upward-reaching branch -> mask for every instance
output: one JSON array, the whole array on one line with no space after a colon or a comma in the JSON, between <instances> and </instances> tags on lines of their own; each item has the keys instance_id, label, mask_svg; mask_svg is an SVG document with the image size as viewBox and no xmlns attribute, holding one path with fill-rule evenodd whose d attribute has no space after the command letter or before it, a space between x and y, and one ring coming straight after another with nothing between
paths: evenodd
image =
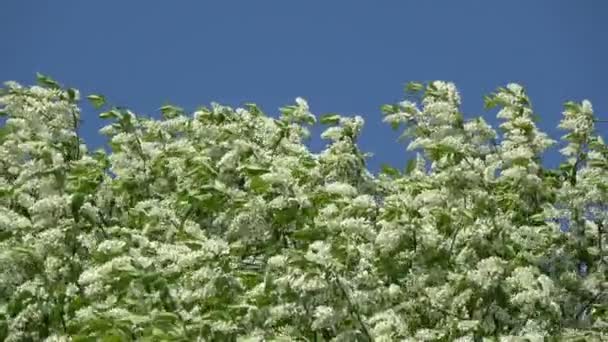
<instances>
[{"instance_id":1,"label":"upward-reaching branch","mask_svg":"<svg viewBox=\"0 0 608 342\"><path fill-rule=\"evenodd\" d=\"M362 329L364 334L368 340L368 341L373 342L374 340L367 327L360 314L354 304L351 300L349 295L343 285L338 275L332 272L331 273L334 278L334 280L337 286L340 290L345 299L346 300L350 310L351 310Z\"/></svg>"}]
</instances>

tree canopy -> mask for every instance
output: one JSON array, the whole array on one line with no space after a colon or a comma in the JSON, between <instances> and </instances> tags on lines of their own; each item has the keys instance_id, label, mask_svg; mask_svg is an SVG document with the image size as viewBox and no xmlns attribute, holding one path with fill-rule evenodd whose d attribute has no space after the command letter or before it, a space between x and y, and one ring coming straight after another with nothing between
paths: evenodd
<instances>
[{"instance_id":1,"label":"tree canopy","mask_svg":"<svg viewBox=\"0 0 608 342\"><path fill-rule=\"evenodd\" d=\"M485 97L487 108L498 108L499 132L481 118L465 118L455 85L445 82L409 83L403 102L382 106L384 121L400 131L416 156L403 171L386 165L378 176L366 168L366 155L356 144L365 120L331 113L317 118L302 97L281 109L278 117L267 116L254 103L235 109L215 103L189 114L175 105L162 106L160 120L135 114L129 109L110 105L103 95L86 96L109 124L99 131L108 138L109 150L90 151L79 133L81 94L41 74L36 85L27 87L8 81L0 92L0 112L6 119L0 130L0 341L467 341L541 341L546 337L562 341L608 341L608 257L606 252L608 221L608 148L594 127L596 121L590 101L566 102L561 123L564 161L554 170L542 165L542 152L557 142L537 128L529 98L522 87L512 83ZM321 136L329 142L320 153L312 153L303 143L316 123L328 126Z\"/></svg>"}]
</instances>

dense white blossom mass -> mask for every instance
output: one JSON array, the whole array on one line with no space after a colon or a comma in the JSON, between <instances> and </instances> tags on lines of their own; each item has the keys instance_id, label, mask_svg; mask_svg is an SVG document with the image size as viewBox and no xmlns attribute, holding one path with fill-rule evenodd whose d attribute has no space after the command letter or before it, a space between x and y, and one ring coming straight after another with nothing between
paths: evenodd
<instances>
[{"instance_id":1,"label":"dense white blossom mass","mask_svg":"<svg viewBox=\"0 0 608 342\"><path fill-rule=\"evenodd\" d=\"M406 127L402 136L417 155L403 171L387 166L377 176L366 170L366 155L357 146L364 119L330 114L319 117L318 123L328 126L321 136L329 142L320 154L309 151L304 142L317 120L304 99L282 108L278 118L268 117L252 103L236 110L216 103L187 115L179 106L163 105L161 119L145 118L126 109L109 105L101 95L86 96L109 123L99 132L108 138L109 150L89 151L79 133L79 92L40 74L39 85L27 87L8 81L0 91L0 114L6 118L0 129L0 341L547 341L608 341L608 148L594 125L596 121L590 101L566 102L560 128L565 131L560 148L565 160L556 170L543 167L542 152L557 143L537 128L531 104L522 86L510 84L485 97L487 108L497 107L501 131L497 132L483 118L465 119L456 87L450 82L410 83L406 101L383 106L384 120L396 129Z\"/></svg>"}]
</instances>

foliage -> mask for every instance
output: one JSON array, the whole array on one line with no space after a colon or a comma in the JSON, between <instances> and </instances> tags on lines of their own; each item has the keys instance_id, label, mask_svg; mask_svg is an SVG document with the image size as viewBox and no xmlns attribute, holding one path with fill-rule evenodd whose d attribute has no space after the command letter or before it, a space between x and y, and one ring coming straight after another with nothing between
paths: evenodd
<instances>
[{"instance_id":1,"label":"foliage","mask_svg":"<svg viewBox=\"0 0 608 342\"><path fill-rule=\"evenodd\" d=\"M316 119L303 98L281 109L279 118L268 117L253 103L237 110L216 103L188 115L180 107L164 105L161 120L141 117L126 108L112 107L101 94L87 97L109 123L100 132L108 138L111 152L89 151L77 132L80 123L79 94L40 74L38 86L25 87L10 81L0 93L0 110L7 119L0 132L0 341L131 341L403 341L543 340L547 336L566 341L608 340L607 251L608 147L594 129L594 116L590 102L566 103L561 128L565 130L564 163L554 171L541 164L541 153L555 142L536 127L530 102L521 86L511 84L486 97L486 105L499 108L501 135L481 118L465 119L460 110L460 98L453 84L442 82L408 84L409 101L383 106L384 120L395 128L406 127L403 137L417 155L403 172L386 165L377 177L366 170L365 155L357 146L364 119L328 113L319 122L328 126L321 136L330 141L322 153L311 153L303 143Z\"/></svg>"}]
</instances>

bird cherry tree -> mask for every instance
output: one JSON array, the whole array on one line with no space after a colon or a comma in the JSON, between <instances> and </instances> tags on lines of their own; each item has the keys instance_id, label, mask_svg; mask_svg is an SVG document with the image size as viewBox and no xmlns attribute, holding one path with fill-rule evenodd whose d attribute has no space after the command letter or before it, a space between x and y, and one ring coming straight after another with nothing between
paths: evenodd
<instances>
[{"instance_id":1,"label":"bird cherry tree","mask_svg":"<svg viewBox=\"0 0 608 342\"><path fill-rule=\"evenodd\" d=\"M387 166L376 176L366 168L366 154L356 146L364 119L331 114L316 118L301 97L271 118L253 103L237 109L215 104L188 114L177 106L163 106L161 119L148 118L121 107L112 106L100 95L86 96L109 124L99 132L108 138L109 150L90 151L80 135L80 92L63 86L45 75L38 75L38 85L26 87L8 81L0 94L0 111L6 120L0 130L0 339L7 341L347 341L542 341L546 338L568 341L599 341L608 339L608 238L608 148L594 127L596 120L590 102L566 102L561 123L564 161L557 169L547 169L540 161L544 150L556 143L537 128L529 99L521 86L512 83L485 97L486 107L499 109L500 133L481 118L465 119L456 87L447 82L409 83L406 101L383 106L384 121L401 130L416 156L403 171ZM321 136L329 142L320 153L309 152L304 143L315 123L328 126Z\"/></svg>"}]
</instances>

